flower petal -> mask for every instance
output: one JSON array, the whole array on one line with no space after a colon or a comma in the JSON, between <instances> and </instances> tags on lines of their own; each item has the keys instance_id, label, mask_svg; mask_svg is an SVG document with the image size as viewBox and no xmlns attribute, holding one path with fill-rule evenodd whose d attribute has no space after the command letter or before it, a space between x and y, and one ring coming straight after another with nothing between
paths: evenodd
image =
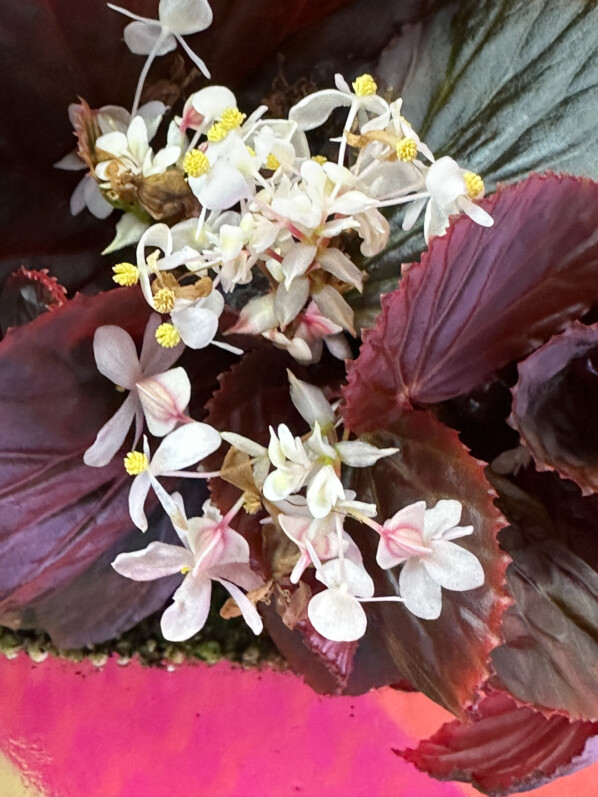
<instances>
[{"instance_id":1,"label":"flower petal","mask_svg":"<svg viewBox=\"0 0 598 797\"><path fill-rule=\"evenodd\" d=\"M146 531L148 527L148 522L144 510L144 506L151 483L149 473L144 472L134 478L129 494L129 510L130 516L134 524L142 531Z\"/></svg>"},{"instance_id":2,"label":"flower petal","mask_svg":"<svg viewBox=\"0 0 598 797\"><path fill-rule=\"evenodd\" d=\"M397 448L390 448L380 449L359 439L354 441L341 441L334 446L342 462L352 467L366 467L374 465L381 458L393 455L400 450Z\"/></svg>"},{"instance_id":3,"label":"flower petal","mask_svg":"<svg viewBox=\"0 0 598 797\"><path fill-rule=\"evenodd\" d=\"M155 55L160 56L167 54L176 48L176 39L171 35L164 37L163 31L158 23L153 24L148 21L133 21L126 26L123 33L124 39L132 53L142 55L148 55L153 49L160 38L161 42Z\"/></svg>"},{"instance_id":4,"label":"flower petal","mask_svg":"<svg viewBox=\"0 0 598 797\"><path fill-rule=\"evenodd\" d=\"M452 590L461 591L477 588L483 584L485 579L483 568L475 555L461 546L448 541L441 540L431 542L434 554L422 556L422 562L429 575L442 587Z\"/></svg>"},{"instance_id":5,"label":"flower petal","mask_svg":"<svg viewBox=\"0 0 598 797\"><path fill-rule=\"evenodd\" d=\"M160 0L158 13L161 24L167 29L178 35L187 35L202 31L211 25L213 18L212 11L207 0Z\"/></svg>"},{"instance_id":6,"label":"flower petal","mask_svg":"<svg viewBox=\"0 0 598 797\"><path fill-rule=\"evenodd\" d=\"M225 579L217 578L216 580L220 582L227 590L231 595L241 611L244 619L247 624L256 635L260 634L263 629L263 623L254 605L238 587Z\"/></svg>"},{"instance_id":7,"label":"flower petal","mask_svg":"<svg viewBox=\"0 0 598 797\"><path fill-rule=\"evenodd\" d=\"M337 589L326 589L313 597L308 604L308 616L316 631L330 641L348 642L360 639L365 633L367 626L367 618L362 606L355 597Z\"/></svg>"},{"instance_id":8,"label":"flower petal","mask_svg":"<svg viewBox=\"0 0 598 797\"><path fill-rule=\"evenodd\" d=\"M100 467L107 465L118 451L123 443L135 416L138 403L136 395L131 392L118 410L99 431L93 444L85 451L83 459L87 466Z\"/></svg>"},{"instance_id":9,"label":"flower petal","mask_svg":"<svg viewBox=\"0 0 598 797\"><path fill-rule=\"evenodd\" d=\"M290 109L288 116L289 120L296 122L302 131L314 129L324 123L336 107L351 106L355 98L351 95L334 89L326 89L307 96Z\"/></svg>"},{"instance_id":10,"label":"flower petal","mask_svg":"<svg viewBox=\"0 0 598 797\"><path fill-rule=\"evenodd\" d=\"M289 371L287 371L290 387L290 395L294 406L310 427L314 427L317 422L321 429L326 430L328 426L334 424L334 413L331 406L325 397L321 389L298 379Z\"/></svg>"},{"instance_id":11,"label":"flower petal","mask_svg":"<svg viewBox=\"0 0 598 797\"><path fill-rule=\"evenodd\" d=\"M137 391L145 416L150 433L155 436L161 437L171 432L180 421L182 415L190 400L191 388L189 378L183 368L180 367L142 380L136 384Z\"/></svg>"},{"instance_id":12,"label":"flower petal","mask_svg":"<svg viewBox=\"0 0 598 797\"><path fill-rule=\"evenodd\" d=\"M142 375L135 345L130 335L120 327L112 325L106 325L98 328L94 335L93 347L96 363L99 371L116 385L131 390Z\"/></svg>"},{"instance_id":13,"label":"flower petal","mask_svg":"<svg viewBox=\"0 0 598 797\"><path fill-rule=\"evenodd\" d=\"M152 580L177 573L184 568L193 566L193 555L182 546L166 544L161 542L152 542L147 548L129 553L123 553L118 555L112 564L113 568L122 575L133 580L142 581Z\"/></svg>"},{"instance_id":14,"label":"flower petal","mask_svg":"<svg viewBox=\"0 0 598 797\"><path fill-rule=\"evenodd\" d=\"M310 484L307 491L307 501L310 511L315 518L323 518L330 513L337 500L342 500L345 496L344 490L341 482L335 472L333 467L329 465L325 465L318 472Z\"/></svg>"},{"instance_id":15,"label":"flower petal","mask_svg":"<svg viewBox=\"0 0 598 797\"><path fill-rule=\"evenodd\" d=\"M461 517L462 509L462 505L458 500L448 499L443 499L438 501L434 507L426 510L424 522L423 536L426 541L434 539L443 539L443 532L448 531L458 525Z\"/></svg>"},{"instance_id":16,"label":"flower petal","mask_svg":"<svg viewBox=\"0 0 598 797\"><path fill-rule=\"evenodd\" d=\"M166 609L161 618L161 629L165 638L170 641L184 641L199 632L206 622L209 613L211 593L211 580L203 572L193 577L190 572L172 598L174 603Z\"/></svg>"},{"instance_id":17,"label":"flower petal","mask_svg":"<svg viewBox=\"0 0 598 797\"><path fill-rule=\"evenodd\" d=\"M399 576L399 586L401 596L407 609L417 616L423 619L436 619L441 615L442 603L441 587L434 581L420 562L418 556L405 562Z\"/></svg>"},{"instance_id":18,"label":"flower petal","mask_svg":"<svg viewBox=\"0 0 598 797\"><path fill-rule=\"evenodd\" d=\"M220 446L221 440L219 433L212 427L203 423L194 422L188 423L172 432L162 441L151 461L151 469L155 476L182 469L194 464L210 454Z\"/></svg>"},{"instance_id":19,"label":"flower petal","mask_svg":"<svg viewBox=\"0 0 598 797\"><path fill-rule=\"evenodd\" d=\"M201 299L191 305L173 311L170 316L184 343L191 348L196 349L204 348L211 343L218 330L219 318L213 311L203 306L205 302Z\"/></svg>"}]
</instances>

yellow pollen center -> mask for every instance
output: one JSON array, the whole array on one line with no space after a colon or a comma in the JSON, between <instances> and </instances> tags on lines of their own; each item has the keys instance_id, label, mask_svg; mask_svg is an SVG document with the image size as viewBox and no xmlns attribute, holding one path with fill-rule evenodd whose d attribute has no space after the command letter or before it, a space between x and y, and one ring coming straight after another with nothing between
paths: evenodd
<instances>
[{"instance_id":1,"label":"yellow pollen center","mask_svg":"<svg viewBox=\"0 0 598 797\"><path fill-rule=\"evenodd\" d=\"M162 323L156 330L155 337L160 345L165 348L174 348L180 342L181 338L180 334L173 324L169 323Z\"/></svg>"},{"instance_id":2,"label":"yellow pollen center","mask_svg":"<svg viewBox=\"0 0 598 797\"><path fill-rule=\"evenodd\" d=\"M404 138L396 144L396 152L398 160L404 162L411 162L416 158L417 152L417 142L412 138Z\"/></svg>"},{"instance_id":3,"label":"yellow pollen center","mask_svg":"<svg viewBox=\"0 0 598 797\"><path fill-rule=\"evenodd\" d=\"M207 138L209 142L214 143L220 141L226 137L230 129L227 128L219 122L217 122L211 126L207 132Z\"/></svg>"},{"instance_id":4,"label":"yellow pollen center","mask_svg":"<svg viewBox=\"0 0 598 797\"><path fill-rule=\"evenodd\" d=\"M185 566L181 569L180 573L185 575L190 572L191 568L189 566Z\"/></svg>"},{"instance_id":5,"label":"yellow pollen center","mask_svg":"<svg viewBox=\"0 0 598 797\"><path fill-rule=\"evenodd\" d=\"M322 165L327 162L327 158L325 156L321 155L316 155L311 157L311 159L317 163L321 165Z\"/></svg>"},{"instance_id":6,"label":"yellow pollen center","mask_svg":"<svg viewBox=\"0 0 598 797\"><path fill-rule=\"evenodd\" d=\"M113 281L122 286L131 286L137 284L139 277L139 272L136 266L127 262L123 262L113 266Z\"/></svg>"},{"instance_id":7,"label":"yellow pollen center","mask_svg":"<svg viewBox=\"0 0 598 797\"><path fill-rule=\"evenodd\" d=\"M124 459L124 466L127 473L132 476L138 475L146 471L150 465L147 457L144 453L137 451L130 451Z\"/></svg>"},{"instance_id":8,"label":"yellow pollen center","mask_svg":"<svg viewBox=\"0 0 598 797\"><path fill-rule=\"evenodd\" d=\"M256 152L251 146L247 145L246 144L246 149L250 156L255 157L256 157Z\"/></svg>"},{"instance_id":9,"label":"yellow pollen center","mask_svg":"<svg viewBox=\"0 0 598 797\"><path fill-rule=\"evenodd\" d=\"M173 291L167 288L162 288L156 292L153 298L154 308L161 313L168 313L173 310L175 303L175 295Z\"/></svg>"},{"instance_id":10,"label":"yellow pollen center","mask_svg":"<svg viewBox=\"0 0 598 797\"><path fill-rule=\"evenodd\" d=\"M205 153L198 149L191 149L185 156L183 160L183 169L188 175L195 178L206 174L210 168L210 163Z\"/></svg>"},{"instance_id":11,"label":"yellow pollen center","mask_svg":"<svg viewBox=\"0 0 598 797\"><path fill-rule=\"evenodd\" d=\"M235 129L241 126L247 115L241 112L235 107L228 107L222 113L219 122L222 127L227 131Z\"/></svg>"},{"instance_id":12,"label":"yellow pollen center","mask_svg":"<svg viewBox=\"0 0 598 797\"><path fill-rule=\"evenodd\" d=\"M366 73L356 78L352 85L354 91L357 96L367 96L376 94L377 90L377 85L372 76Z\"/></svg>"},{"instance_id":13,"label":"yellow pollen center","mask_svg":"<svg viewBox=\"0 0 598 797\"><path fill-rule=\"evenodd\" d=\"M276 171L280 167L280 163L278 159L271 152L267 157L265 165L268 170Z\"/></svg>"},{"instance_id":14,"label":"yellow pollen center","mask_svg":"<svg viewBox=\"0 0 598 797\"><path fill-rule=\"evenodd\" d=\"M468 195L471 199L476 199L482 196L484 192L484 184L482 179L478 174L471 172L464 172L463 177L465 182Z\"/></svg>"}]
</instances>

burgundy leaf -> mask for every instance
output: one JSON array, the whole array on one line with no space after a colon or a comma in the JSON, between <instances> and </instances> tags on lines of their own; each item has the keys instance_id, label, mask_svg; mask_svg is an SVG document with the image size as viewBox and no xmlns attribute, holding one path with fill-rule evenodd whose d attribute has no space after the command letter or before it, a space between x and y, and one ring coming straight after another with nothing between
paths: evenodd
<instances>
[{"instance_id":1,"label":"burgundy leaf","mask_svg":"<svg viewBox=\"0 0 598 797\"><path fill-rule=\"evenodd\" d=\"M118 289L95 297L76 297L61 308L38 318L23 328L12 330L0 344L0 542L0 614L18 611L44 595L72 582L132 530L127 503L130 481L119 458L103 468L87 467L83 462L83 455L100 428L122 403L122 395L97 370L91 347L96 327L110 323L122 326L139 341L150 312L138 289ZM216 384L216 375L231 362L231 355L211 347L204 352L194 352L190 374L193 390L192 412L196 404L202 409Z\"/></svg>"},{"instance_id":2,"label":"burgundy leaf","mask_svg":"<svg viewBox=\"0 0 598 797\"><path fill-rule=\"evenodd\" d=\"M519 431L522 441L530 450L539 469L555 469L561 476L574 480L586 495L598 489L598 427L595 410L598 398L598 323L588 327L576 322L570 329L555 337L519 364L519 380L513 392L514 399L511 423Z\"/></svg>"},{"instance_id":3,"label":"burgundy leaf","mask_svg":"<svg viewBox=\"0 0 598 797\"><path fill-rule=\"evenodd\" d=\"M401 409L412 405L436 403L467 392L487 381L502 366L529 353L548 337L582 314L598 299L598 184L586 179L552 175L534 175L520 184L501 190L481 203L494 219L494 228L481 228L466 217L458 218L447 235L433 239L429 251L405 274L397 291L382 298L383 311L374 330L365 334L360 356L349 369L345 419L354 431L370 430L391 424Z\"/></svg>"},{"instance_id":4,"label":"burgundy leaf","mask_svg":"<svg viewBox=\"0 0 598 797\"><path fill-rule=\"evenodd\" d=\"M507 572L509 588L516 602L503 615L504 644L493 651L492 660L496 673L493 683L508 690L519 700L524 701L549 714L554 711L565 712L573 719L598 720L598 545L598 496L583 497L576 484L560 479L555 473L537 473L530 466L511 480L494 476L492 480L499 494L499 506L512 525L500 533L500 543L513 559Z\"/></svg>"},{"instance_id":5,"label":"burgundy leaf","mask_svg":"<svg viewBox=\"0 0 598 797\"><path fill-rule=\"evenodd\" d=\"M22 266L19 270L9 276L0 292L0 333L5 334L9 327L22 326L46 311L62 306L66 300L66 289L60 285L55 277L50 275L47 269L39 271L31 271Z\"/></svg>"},{"instance_id":6,"label":"burgundy leaf","mask_svg":"<svg viewBox=\"0 0 598 797\"><path fill-rule=\"evenodd\" d=\"M435 778L470 782L477 788L490 795L501 795L535 788L550 780L573 772L592 763L598 754L598 746L595 737L598 733L598 723L577 721L572 723L564 717L555 716L548 718L528 707L521 707L505 693L491 692L469 714L467 721L455 721L445 724L429 739L421 742L416 749L395 752Z\"/></svg>"},{"instance_id":7,"label":"burgundy leaf","mask_svg":"<svg viewBox=\"0 0 598 797\"><path fill-rule=\"evenodd\" d=\"M133 581L116 573L111 564L119 553L138 550L157 540L171 544L181 544L169 519L159 505L148 517L149 527L145 534L133 529L94 561L92 565L66 587L55 591L28 608L24 614L27 625L44 629L51 637L54 644L62 649L77 648L100 643L118 636L164 605L180 583L181 577L177 575L146 582ZM201 506L207 497L207 487L191 480L181 481L178 491L183 495L188 516L201 515Z\"/></svg>"},{"instance_id":8,"label":"burgundy leaf","mask_svg":"<svg viewBox=\"0 0 598 797\"><path fill-rule=\"evenodd\" d=\"M509 602L503 586L507 559L498 549L496 533L505 523L493 503L494 492L484 477L483 465L470 456L455 432L443 426L429 412L407 412L392 428L367 436L369 441L381 447L398 446L399 454L381 460L371 469L354 469L350 483L361 500L376 502L379 510L378 517L382 522L404 506L423 499L432 507L440 499L457 499L463 503L462 524L474 526L473 534L459 540L459 544L474 553L482 563L486 578L484 585L478 589L462 592L442 590L443 609L438 620L421 620L397 603L364 603L368 616L368 631L360 644L360 651L374 645L377 649L384 648L394 664L394 682L404 678L437 702L458 715L474 701L477 688L487 679L489 652L498 644L501 614ZM383 571L374 564L378 536L366 527L353 525L349 531L364 555L364 562L376 585L376 595L397 595L397 570Z\"/></svg>"}]
</instances>

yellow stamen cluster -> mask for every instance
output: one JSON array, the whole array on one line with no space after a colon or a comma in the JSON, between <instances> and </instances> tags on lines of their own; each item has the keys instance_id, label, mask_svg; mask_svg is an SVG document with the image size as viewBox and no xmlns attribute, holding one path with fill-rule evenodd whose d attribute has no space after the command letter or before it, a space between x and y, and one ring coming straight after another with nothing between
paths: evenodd
<instances>
[{"instance_id":1,"label":"yellow stamen cluster","mask_svg":"<svg viewBox=\"0 0 598 797\"><path fill-rule=\"evenodd\" d=\"M266 168L270 170L275 171L280 167L280 163L278 159L271 152L267 157L265 164Z\"/></svg>"},{"instance_id":2,"label":"yellow stamen cluster","mask_svg":"<svg viewBox=\"0 0 598 797\"><path fill-rule=\"evenodd\" d=\"M124 466L127 473L132 476L138 475L146 471L150 465L147 457L144 453L137 451L130 451L124 459Z\"/></svg>"},{"instance_id":3,"label":"yellow stamen cluster","mask_svg":"<svg viewBox=\"0 0 598 797\"><path fill-rule=\"evenodd\" d=\"M134 265L127 262L123 262L113 266L113 281L122 286L131 286L137 284L139 279L139 269Z\"/></svg>"},{"instance_id":4,"label":"yellow stamen cluster","mask_svg":"<svg viewBox=\"0 0 598 797\"><path fill-rule=\"evenodd\" d=\"M321 155L316 155L311 157L311 159L317 163L321 165L322 165L327 162L328 159L325 156Z\"/></svg>"},{"instance_id":5,"label":"yellow stamen cluster","mask_svg":"<svg viewBox=\"0 0 598 797\"><path fill-rule=\"evenodd\" d=\"M170 323L162 323L156 330L155 336L158 343L165 348L174 348L180 342L181 338L180 334L174 325Z\"/></svg>"},{"instance_id":6,"label":"yellow stamen cluster","mask_svg":"<svg viewBox=\"0 0 598 797\"><path fill-rule=\"evenodd\" d=\"M153 298L154 308L161 313L169 313L173 310L175 303L175 295L173 291L167 288L162 288L155 293Z\"/></svg>"},{"instance_id":7,"label":"yellow stamen cluster","mask_svg":"<svg viewBox=\"0 0 598 797\"><path fill-rule=\"evenodd\" d=\"M185 156L183 160L183 169L188 175L195 178L204 175L209 171L210 165L209 161L205 153L198 149L191 149Z\"/></svg>"},{"instance_id":8,"label":"yellow stamen cluster","mask_svg":"<svg viewBox=\"0 0 598 797\"><path fill-rule=\"evenodd\" d=\"M476 199L480 197L484 194L484 184L482 179L478 174L471 172L464 172L463 177L466 185L468 196L472 199Z\"/></svg>"},{"instance_id":9,"label":"yellow stamen cluster","mask_svg":"<svg viewBox=\"0 0 598 797\"><path fill-rule=\"evenodd\" d=\"M377 85L372 76L366 73L356 78L352 85L354 91L357 96L367 96L376 94L377 90Z\"/></svg>"},{"instance_id":10,"label":"yellow stamen cluster","mask_svg":"<svg viewBox=\"0 0 598 797\"><path fill-rule=\"evenodd\" d=\"M250 156L255 157L256 157L256 152L251 146L247 145L246 144L246 149Z\"/></svg>"},{"instance_id":11,"label":"yellow stamen cluster","mask_svg":"<svg viewBox=\"0 0 598 797\"><path fill-rule=\"evenodd\" d=\"M404 138L396 144L396 152L398 160L404 162L411 162L417 157L417 142L412 138Z\"/></svg>"},{"instance_id":12,"label":"yellow stamen cluster","mask_svg":"<svg viewBox=\"0 0 598 797\"><path fill-rule=\"evenodd\" d=\"M181 568L181 574L185 575L190 572L191 568L188 566L183 566L185 567Z\"/></svg>"},{"instance_id":13,"label":"yellow stamen cluster","mask_svg":"<svg viewBox=\"0 0 598 797\"><path fill-rule=\"evenodd\" d=\"M214 143L223 140L228 134L229 130L224 126L218 122L211 126L207 132L207 138L210 143Z\"/></svg>"},{"instance_id":14,"label":"yellow stamen cluster","mask_svg":"<svg viewBox=\"0 0 598 797\"><path fill-rule=\"evenodd\" d=\"M236 107L229 107L222 112L219 123L225 130L229 131L240 127L247 115L243 113Z\"/></svg>"}]
</instances>

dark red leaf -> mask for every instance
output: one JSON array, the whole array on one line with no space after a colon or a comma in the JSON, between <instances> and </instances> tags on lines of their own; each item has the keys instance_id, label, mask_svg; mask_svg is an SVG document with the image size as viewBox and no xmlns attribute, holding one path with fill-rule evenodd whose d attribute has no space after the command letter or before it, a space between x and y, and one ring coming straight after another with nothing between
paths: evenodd
<instances>
[{"instance_id":1,"label":"dark red leaf","mask_svg":"<svg viewBox=\"0 0 598 797\"><path fill-rule=\"evenodd\" d=\"M463 503L462 525L473 525L474 533L458 542L479 557L487 579L481 588L464 592L443 591L443 610L439 619L432 621L421 620L397 603L364 604L368 615L368 631L359 646L365 652L371 644L377 649L384 648L395 665L393 682L405 678L435 701L457 714L475 700L476 690L487 677L489 652L498 644L501 615L508 601L504 587L504 574L507 562L496 542L496 533L505 523L493 503L494 492L484 477L483 465L471 457L454 432L441 424L428 412L408 412L389 430L371 435L367 439L380 447L399 446L399 454L380 460L374 468L356 469L352 472L351 484L361 500L377 502L379 519L387 519L404 506L422 499L431 507L441 498L457 499ZM397 595L397 572L380 570L374 562L378 536L365 527L353 525L350 532L364 555L364 562L376 585L376 595Z\"/></svg>"},{"instance_id":2,"label":"dark red leaf","mask_svg":"<svg viewBox=\"0 0 598 797\"><path fill-rule=\"evenodd\" d=\"M365 334L360 356L349 369L345 416L348 425L357 432L383 427L392 422L403 407L439 402L467 392L487 381L500 367L527 354L598 300L598 242L594 233L598 225L598 184L586 179L552 175L534 175L520 184L499 191L481 203L494 218L495 226L489 229L477 226L467 217L458 218L447 235L433 240L427 254L405 274L397 291L382 298L383 311L374 330Z\"/></svg>"},{"instance_id":3,"label":"dark red leaf","mask_svg":"<svg viewBox=\"0 0 598 797\"><path fill-rule=\"evenodd\" d=\"M510 480L494 476L492 480L499 494L499 506L512 525L500 533L500 543L513 559L507 572L509 589L517 602L502 615L505 644L492 651L492 660L497 676L493 682L508 690L519 700L524 701L549 714L554 711L565 712L573 719L598 720L598 684L596 664L598 655L598 496L583 497L576 484L560 479L555 473L537 473L530 467Z\"/></svg>"},{"instance_id":4,"label":"dark red leaf","mask_svg":"<svg viewBox=\"0 0 598 797\"><path fill-rule=\"evenodd\" d=\"M560 335L553 338L519 365L519 380L513 391L513 410L510 423L519 431L523 443L528 446L539 469L554 469L564 477L574 480L585 494L598 490L598 425L596 419L596 406L598 398L598 325L587 326L577 323Z\"/></svg>"},{"instance_id":5,"label":"dark red leaf","mask_svg":"<svg viewBox=\"0 0 598 797\"><path fill-rule=\"evenodd\" d=\"M181 544L169 519L159 505L148 517L149 527L145 534L139 533L138 529L131 530L94 561L92 565L63 589L56 590L27 608L22 617L28 626L44 629L51 637L54 644L63 649L80 648L115 638L164 605L182 580L177 575L146 582L132 581L116 573L111 564L119 553L138 550L157 540L172 544ZM182 481L178 489L183 496L188 516L201 515L201 506L207 497L207 488L190 480Z\"/></svg>"},{"instance_id":6,"label":"dark red leaf","mask_svg":"<svg viewBox=\"0 0 598 797\"><path fill-rule=\"evenodd\" d=\"M429 739L421 742L416 749L395 752L436 778L469 782L488 795L500 795L535 788L550 780L573 772L593 762L598 751L595 737L598 733L598 723L584 722L569 722L566 718L557 716L548 718L528 707L521 707L505 693L492 692L470 711L467 721L456 721L443 725L437 733Z\"/></svg>"},{"instance_id":7,"label":"dark red leaf","mask_svg":"<svg viewBox=\"0 0 598 797\"><path fill-rule=\"evenodd\" d=\"M93 441L97 432L123 401L113 384L97 371L91 347L96 327L112 323L124 327L139 341L150 312L138 289L118 289L95 297L76 297L63 307L42 316L26 326L11 331L0 344L0 558L0 615L20 610L37 599L72 582L132 529L127 502L130 481L119 458L103 468L92 468L83 464L83 452ZM189 370L193 388L192 414L197 420L216 383L216 375L231 362L231 356L213 347L203 352L194 352Z\"/></svg>"},{"instance_id":8,"label":"dark red leaf","mask_svg":"<svg viewBox=\"0 0 598 797\"><path fill-rule=\"evenodd\" d=\"M60 285L55 277L50 275L47 269L39 271L31 271L22 266L19 270L9 276L0 292L0 333L5 334L9 327L21 326L47 311L62 306L66 300L66 289Z\"/></svg>"}]
</instances>

